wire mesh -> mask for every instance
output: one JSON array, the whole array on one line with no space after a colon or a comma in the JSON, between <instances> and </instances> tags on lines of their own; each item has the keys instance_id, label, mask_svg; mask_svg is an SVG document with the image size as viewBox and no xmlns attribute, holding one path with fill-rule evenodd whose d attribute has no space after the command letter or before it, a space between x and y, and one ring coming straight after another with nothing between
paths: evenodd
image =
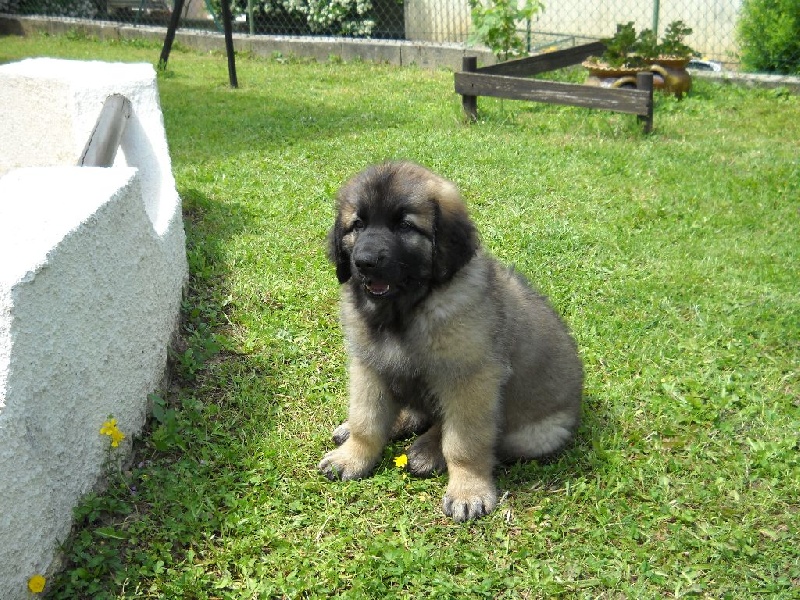
<instances>
[{"instance_id":1,"label":"wire mesh","mask_svg":"<svg viewBox=\"0 0 800 600\"><path fill-rule=\"evenodd\" d=\"M240 33L259 35L322 36L342 36L440 43L469 44L471 29L469 0L230 0L235 30ZM794 23L795 33L800 29L800 0L561 0L544 0L544 7L521 35L527 35L530 52L538 52L611 36L617 24L633 21L637 29L652 29L661 34L671 21L682 20L694 30L687 41L703 58L733 65L739 62L740 50L737 33L744 3L782 3ZM108 20L132 24L167 26L173 0L0 0L0 12L30 15L66 16L87 19ZM220 0L186 0L180 27L221 31ZM800 74L800 41L796 51L784 52L779 61L788 62L783 72Z\"/></svg>"}]
</instances>

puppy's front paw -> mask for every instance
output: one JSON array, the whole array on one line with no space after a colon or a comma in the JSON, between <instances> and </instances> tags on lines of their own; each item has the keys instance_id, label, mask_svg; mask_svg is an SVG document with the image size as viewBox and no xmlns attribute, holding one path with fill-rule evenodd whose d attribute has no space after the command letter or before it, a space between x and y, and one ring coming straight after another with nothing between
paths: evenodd
<instances>
[{"instance_id":1,"label":"puppy's front paw","mask_svg":"<svg viewBox=\"0 0 800 600\"><path fill-rule=\"evenodd\" d=\"M344 445L326 454L318 466L318 470L330 480L348 480L359 479L369 475L374 467L376 460L364 457L355 452L352 452L346 443Z\"/></svg>"},{"instance_id":2,"label":"puppy's front paw","mask_svg":"<svg viewBox=\"0 0 800 600\"><path fill-rule=\"evenodd\" d=\"M332 434L332 438L334 442L337 446L341 446L348 439L350 435L350 431L348 422L346 421L336 428L335 428Z\"/></svg>"},{"instance_id":3,"label":"puppy's front paw","mask_svg":"<svg viewBox=\"0 0 800 600\"><path fill-rule=\"evenodd\" d=\"M451 481L442 503L443 512L457 522L461 522L482 517L493 511L497 503L497 494L493 482L475 482L470 485L458 484Z\"/></svg>"}]
</instances>

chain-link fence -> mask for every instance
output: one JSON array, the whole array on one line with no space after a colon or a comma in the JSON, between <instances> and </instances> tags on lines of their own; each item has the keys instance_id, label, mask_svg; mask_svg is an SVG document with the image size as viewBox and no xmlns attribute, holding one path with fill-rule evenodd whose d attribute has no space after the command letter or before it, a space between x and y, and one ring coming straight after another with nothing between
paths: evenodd
<instances>
[{"instance_id":1,"label":"chain-link fence","mask_svg":"<svg viewBox=\"0 0 800 600\"><path fill-rule=\"evenodd\" d=\"M625 0L544 0L544 9L528 24L520 23L530 51L535 52L611 36L617 24L633 21L638 29L651 29L662 34L666 25L675 20L681 20L694 30L687 42L704 58L729 64L738 64L741 54L738 33L744 5L751 4L771 6L789 14L779 18L769 15L760 15L762 23L753 26L757 36L759 28L788 29L786 45L795 47L774 61L779 71L782 62L795 63L783 65L785 73L800 73L800 0ZM303 36L345 36L460 44L470 43L471 22L469 0L230 0L235 23L234 27L239 33ZM0 12L73 17L165 26L169 18L173 0L0 0ZM220 0L186 0L180 27L221 30Z\"/></svg>"}]
</instances>

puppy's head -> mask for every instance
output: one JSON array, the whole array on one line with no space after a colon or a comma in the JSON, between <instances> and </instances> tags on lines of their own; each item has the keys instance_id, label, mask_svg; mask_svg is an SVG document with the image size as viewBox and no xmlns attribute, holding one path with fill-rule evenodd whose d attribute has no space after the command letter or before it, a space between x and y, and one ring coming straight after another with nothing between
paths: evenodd
<instances>
[{"instance_id":1,"label":"puppy's head","mask_svg":"<svg viewBox=\"0 0 800 600\"><path fill-rule=\"evenodd\" d=\"M406 162L389 162L367 168L348 181L338 193L336 223L328 235L329 257L335 265L339 283L353 279L355 285L361 287L369 298L380 300L423 293L433 286L446 282L472 258L478 246L477 234L455 185L418 165Z\"/></svg>"}]
</instances>

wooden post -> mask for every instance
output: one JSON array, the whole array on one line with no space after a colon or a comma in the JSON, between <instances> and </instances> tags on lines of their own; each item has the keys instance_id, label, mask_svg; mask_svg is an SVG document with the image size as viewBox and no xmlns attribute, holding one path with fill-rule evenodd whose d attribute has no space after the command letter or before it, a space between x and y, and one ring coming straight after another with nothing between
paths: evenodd
<instances>
[{"instance_id":1,"label":"wooden post","mask_svg":"<svg viewBox=\"0 0 800 600\"><path fill-rule=\"evenodd\" d=\"M467 95L462 95L462 105L464 113L468 120L475 123L478 119L477 108L477 96ZM477 69L477 57L473 56L466 56L462 58L462 70L465 72L475 72Z\"/></svg>"},{"instance_id":2,"label":"wooden post","mask_svg":"<svg viewBox=\"0 0 800 600\"><path fill-rule=\"evenodd\" d=\"M238 88L238 82L236 74L234 48L232 38L232 20L230 8L230 0L221 0L221 5L226 49L230 86L233 88Z\"/></svg>"},{"instance_id":3,"label":"wooden post","mask_svg":"<svg viewBox=\"0 0 800 600\"><path fill-rule=\"evenodd\" d=\"M638 115L639 122L643 122L644 129L644 133L651 133L653 126L653 72L639 72L636 77L637 81L637 89L648 92L649 94L649 100L647 104L647 111L645 115Z\"/></svg>"},{"instance_id":4,"label":"wooden post","mask_svg":"<svg viewBox=\"0 0 800 600\"><path fill-rule=\"evenodd\" d=\"M175 0L173 10L170 19L167 32L160 57L158 66L160 70L165 70L167 65L171 48L179 22L182 11L183 10L184 0Z\"/></svg>"}]
</instances>

